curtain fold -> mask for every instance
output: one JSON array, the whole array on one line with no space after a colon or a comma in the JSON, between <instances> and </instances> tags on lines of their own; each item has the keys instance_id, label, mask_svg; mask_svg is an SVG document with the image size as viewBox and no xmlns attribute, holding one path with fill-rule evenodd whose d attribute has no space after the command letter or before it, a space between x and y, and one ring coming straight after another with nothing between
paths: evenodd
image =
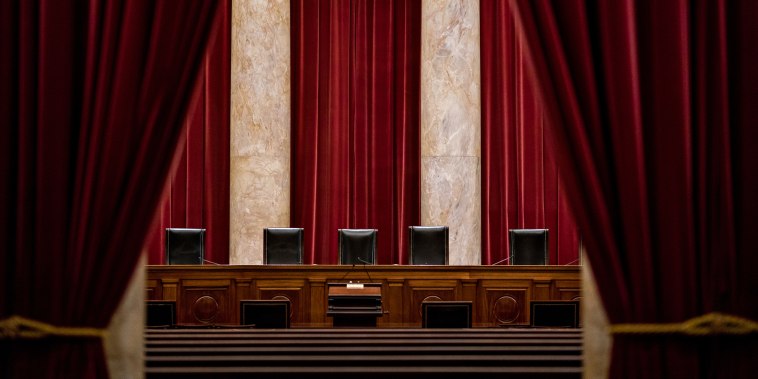
<instances>
[{"instance_id":1,"label":"curtain fold","mask_svg":"<svg viewBox=\"0 0 758 379\"><path fill-rule=\"evenodd\" d=\"M508 230L523 228L549 228L549 263L556 265L579 264L580 235L565 193L548 140L549 129L545 126L542 106L536 97L536 86L526 71L523 44L508 4L498 0L481 0L482 120L482 264L507 264L510 248Z\"/></svg>"},{"instance_id":2,"label":"curtain fold","mask_svg":"<svg viewBox=\"0 0 758 379\"><path fill-rule=\"evenodd\" d=\"M758 152L753 146L758 140L755 126L758 122L758 76L754 73L758 58L754 48L758 42L758 4L751 1L670 1L556 2L519 0L511 2L527 42L528 62L537 79L549 126L553 128L562 176L575 178L565 184L573 203L583 205L576 213L581 229L593 232L583 235L610 323L676 323L716 311L758 320L758 277L750 273L758 262L752 235L758 226L756 211ZM694 338L654 335L616 336L610 377L681 378L751 377L757 371L755 339L721 336Z\"/></svg>"},{"instance_id":3,"label":"curtain fold","mask_svg":"<svg viewBox=\"0 0 758 379\"><path fill-rule=\"evenodd\" d=\"M377 264L403 263L407 261L407 227L419 223L419 182L420 160L419 151L420 1L358 1L292 1L292 149L291 226L305 228L305 263L334 264L338 262L337 228L375 228L379 230L377 242Z\"/></svg>"},{"instance_id":4,"label":"curtain fold","mask_svg":"<svg viewBox=\"0 0 758 379\"><path fill-rule=\"evenodd\" d=\"M206 228L204 259L213 263L224 264L229 263L230 173L230 105L231 53L231 0L219 0L222 14L214 26L215 30L204 58L198 97L187 116L185 123L186 133L180 141L181 155L170 184L162 200L158 224L151 231L147 247L149 264L166 264L165 228Z\"/></svg>"},{"instance_id":5,"label":"curtain fold","mask_svg":"<svg viewBox=\"0 0 758 379\"><path fill-rule=\"evenodd\" d=\"M0 136L1 163L0 210L5 225L0 230L0 320L15 315L59 326L105 328L117 306L133 272L155 214L193 89L218 4L212 1L197 1L185 4L147 1L70 2L42 1L4 1L0 6ZM0 377L107 377L101 340L63 337L37 340L0 340Z\"/></svg>"}]
</instances>

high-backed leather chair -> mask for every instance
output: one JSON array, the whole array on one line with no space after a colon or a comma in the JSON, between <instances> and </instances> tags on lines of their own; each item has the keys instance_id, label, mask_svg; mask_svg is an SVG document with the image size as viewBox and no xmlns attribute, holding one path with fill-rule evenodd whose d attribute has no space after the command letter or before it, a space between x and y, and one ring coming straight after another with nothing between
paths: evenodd
<instances>
[{"instance_id":1,"label":"high-backed leather chair","mask_svg":"<svg viewBox=\"0 0 758 379\"><path fill-rule=\"evenodd\" d=\"M548 248L548 229L509 229L510 245L510 261L512 265L549 265Z\"/></svg>"},{"instance_id":2,"label":"high-backed leather chair","mask_svg":"<svg viewBox=\"0 0 758 379\"><path fill-rule=\"evenodd\" d=\"M303 264L303 228L264 228L264 264L273 265Z\"/></svg>"},{"instance_id":3,"label":"high-backed leather chair","mask_svg":"<svg viewBox=\"0 0 758 379\"><path fill-rule=\"evenodd\" d=\"M338 229L339 243L339 264L375 264L375 257L377 229Z\"/></svg>"},{"instance_id":4,"label":"high-backed leather chair","mask_svg":"<svg viewBox=\"0 0 758 379\"><path fill-rule=\"evenodd\" d=\"M203 264L204 258L204 236L206 229L180 228L166 228L166 260L169 265L182 264Z\"/></svg>"},{"instance_id":5,"label":"high-backed leather chair","mask_svg":"<svg viewBox=\"0 0 758 379\"><path fill-rule=\"evenodd\" d=\"M409 226L409 264L414 265L447 265L449 257L449 245L448 241L449 229L447 226Z\"/></svg>"}]
</instances>

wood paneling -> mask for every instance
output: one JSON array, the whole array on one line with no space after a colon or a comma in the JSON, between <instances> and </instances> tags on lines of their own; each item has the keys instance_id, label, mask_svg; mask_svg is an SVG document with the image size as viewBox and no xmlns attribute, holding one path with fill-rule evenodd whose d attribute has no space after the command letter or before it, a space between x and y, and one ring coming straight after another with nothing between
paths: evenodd
<instances>
[{"instance_id":1,"label":"wood paneling","mask_svg":"<svg viewBox=\"0 0 758 379\"><path fill-rule=\"evenodd\" d=\"M521 325L528 324L529 320L528 313L528 301L534 298L536 282L531 280L522 279L518 280L485 280L480 283L480 293L479 298L484 299L478 303L479 309L482 311L481 316L477 321L483 325L491 326L504 325Z\"/></svg>"},{"instance_id":2,"label":"wood paneling","mask_svg":"<svg viewBox=\"0 0 758 379\"><path fill-rule=\"evenodd\" d=\"M421 319L419 312L422 300L473 301L474 326L525 325L529 319L529 300L570 300L580 298L580 266L366 266L373 282L382 284L383 316L378 319L378 327L419 327ZM292 306L292 327L331 327L331 318L326 317L326 284L356 281L357 276L345 280L345 266L148 266L146 297L151 300L176 300L178 309L178 322L184 324L200 324L207 323L235 325L239 323L239 300L290 299Z\"/></svg>"},{"instance_id":3,"label":"wood paneling","mask_svg":"<svg viewBox=\"0 0 758 379\"><path fill-rule=\"evenodd\" d=\"M177 302L177 323L184 324L204 323L223 324L239 324L239 317L235 311L240 306L233 303L236 297L231 288L232 281L227 279L218 280L214 279L189 279L180 281L180 290Z\"/></svg>"},{"instance_id":4,"label":"wood paneling","mask_svg":"<svg viewBox=\"0 0 758 379\"><path fill-rule=\"evenodd\" d=\"M256 296L253 299L268 300L289 300L290 302L292 315L291 322L296 324L303 323L307 321L304 317L308 312L303 311L309 309L309 298L307 285L305 280L299 279L262 279L255 281Z\"/></svg>"},{"instance_id":5,"label":"wood paneling","mask_svg":"<svg viewBox=\"0 0 758 379\"><path fill-rule=\"evenodd\" d=\"M421 304L425 301L454 301L459 299L459 288L460 284L458 280L433 280L426 279L422 280L407 280L407 296L408 302L406 305L407 310L403 322L407 324L411 324L417 327L421 325Z\"/></svg>"},{"instance_id":6,"label":"wood paneling","mask_svg":"<svg viewBox=\"0 0 758 379\"><path fill-rule=\"evenodd\" d=\"M163 298L162 293L162 287L158 280L148 280L146 285L146 289L145 300L158 300Z\"/></svg>"},{"instance_id":7,"label":"wood paneling","mask_svg":"<svg viewBox=\"0 0 758 379\"><path fill-rule=\"evenodd\" d=\"M552 299L561 300L580 300L581 296L581 284L579 280L556 280L553 287L554 291L551 296Z\"/></svg>"}]
</instances>

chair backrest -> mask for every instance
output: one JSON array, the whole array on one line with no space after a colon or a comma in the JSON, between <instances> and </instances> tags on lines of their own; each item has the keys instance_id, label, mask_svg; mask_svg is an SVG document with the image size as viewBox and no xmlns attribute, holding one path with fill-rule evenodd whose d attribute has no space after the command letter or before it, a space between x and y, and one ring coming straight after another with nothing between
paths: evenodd
<instances>
[{"instance_id":1,"label":"chair backrest","mask_svg":"<svg viewBox=\"0 0 758 379\"><path fill-rule=\"evenodd\" d=\"M448 241L449 229L447 226L409 226L409 264L414 265L447 265L449 256L449 245Z\"/></svg>"},{"instance_id":2,"label":"chair backrest","mask_svg":"<svg viewBox=\"0 0 758 379\"><path fill-rule=\"evenodd\" d=\"M377 229L338 229L339 245L339 264L375 264L375 256Z\"/></svg>"},{"instance_id":3,"label":"chair backrest","mask_svg":"<svg viewBox=\"0 0 758 379\"><path fill-rule=\"evenodd\" d=\"M530 325L534 327L560 327L577 328L579 324L579 319L580 305L577 299L572 301L530 301Z\"/></svg>"},{"instance_id":4,"label":"chair backrest","mask_svg":"<svg viewBox=\"0 0 758 379\"><path fill-rule=\"evenodd\" d=\"M240 300L240 325L254 325L255 328L290 328L291 304L289 300Z\"/></svg>"},{"instance_id":5,"label":"chair backrest","mask_svg":"<svg viewBox=\"0 0 758 379\"><path fill-rule=\"evenodd\" d=\"M151 327L173 327L176 323L176 301L162 301L148 300L146 303L146 326Z\"/></svg>"},{"instance_id":6,"label":"chair backrest","mask_svg":"<svg viewBox=\"0 0 758 379\"><path fill-rule=\"evenodd\" d=\"M266 228L264 231L264 264L272 265L303 264L303 228Z\"/></svg>"},{"instance_id":7,"label":"chair backrest","mask_svg":"<svg viewBox=\"0 0 758 379\"><path fill-rule=\"evenodd\" d=\"M510 263L513 265L549 265L548 248L548 229L509 229L510 245Z\"/></svg>"},{"instance_id":8,"label":"chair backrest","mask_svg":"<svg viewBox=\"0 0 758 379\"><path fill-rule=\"evenodd\" d=\"M180 264L203 264L204 258L204 239L205 229L177 228L166 228L166 252L167 262L169 265Z\"/></svg>"},{"instance_id":9,"label":"chair backrest","mask_svg":"<svg viewBox=\"0 0 758 379\"><path fill-rule=\"evenodd\" d=\"M422 302L422 328L472 328L472 301L434 301L432 302Z\"/></svg>"}]
</instances>

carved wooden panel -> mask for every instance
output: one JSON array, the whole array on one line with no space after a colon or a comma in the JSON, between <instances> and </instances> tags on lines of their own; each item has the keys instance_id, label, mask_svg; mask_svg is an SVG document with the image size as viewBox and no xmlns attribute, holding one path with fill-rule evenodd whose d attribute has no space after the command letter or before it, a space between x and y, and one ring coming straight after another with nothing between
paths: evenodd
<instances>
[{"instance_id":1,"label":"carved wooden panel","mask_svg":"<svg viewBox=\"0 0 758 379\"><path fill-rule=\"evenodd\" d=\"M227 280L186 280L181 282L181 287L180 296L177 302L177 323L182 324L226 324L239 323L239 317L238 313L239 305L233 302L234 296L231 292L231 281Z\"/></svg>"},{"instance_id":2,"label":"carved wooden panel","mask_svg":"<svg viewBox=\"0 0 758 379\"><path fill-rule=\"evenodd\" d=\"M487 288L485 291L485 297L484 302L485 310L483 313L484 319L481 320L482 323L492 325L519 325L528 323L527 307L528 289L522 288Z\"/></svg>"},{"instance_id":3,"label":"carved wooden panel","mask_svg":"<svg viewBox=\"0 0 758 379\"><path fill-rule=\"evenodd\" d=\"M551 294L551 298L557 300L578 300L579 297L581 297L581 284L579 280L555 280L553 293Z\"/></svg>"},{"instance_id":4,"label":"carved wooden panel","mask_svg":"<svg viewBox=\"0 0 758 379\"><path fill-rule=\"evenodd\" d=\"M310 297L306 295L306 283L302 280L258 280L255 285L257 292L257 298L261 300L289 300L291 308L291 323L304 323L308 318L308 313L310 306Z\"/></svg>"},{"instance_id":5,"label":"carved wooden panel","mask_svg":"<svg viewBox=\"0 0 758 379\"><path fill-rule=\"evenodd\" d=\"M413 280L407 282L409 293L407 307L404 322L416 325L421 323L421 304L425 301L450 301L459 300L458 290L459 286L459 281L443 280Z\"/></svg>"},{"instance_id":6,"label":"carved wooden panel","mask_svg":"<svg viewBox=\"0 0 758 379\"><path fill-rule=\"evenodd\" d=\"M533 284L532 280L482 280L480 283L479 304L481 315L477 321L484 326L511 325L522 325L528 323L528 300L532 298Z\"/></svg>"},{"instance_id":7,"label":"carved wooden panel","mask_svg":"<svg viewBox=\"0 0 758 379\"><path fill-rule=\"evenodd\" d=\"M259 298L262 300L289 300L291 306L290 323L303 323L306 317L304 313L308 308L304 301L305 297L303 293L303 289L289 288L273 288L269 289L261 289Z\"/></svg>"}]
</instances>

